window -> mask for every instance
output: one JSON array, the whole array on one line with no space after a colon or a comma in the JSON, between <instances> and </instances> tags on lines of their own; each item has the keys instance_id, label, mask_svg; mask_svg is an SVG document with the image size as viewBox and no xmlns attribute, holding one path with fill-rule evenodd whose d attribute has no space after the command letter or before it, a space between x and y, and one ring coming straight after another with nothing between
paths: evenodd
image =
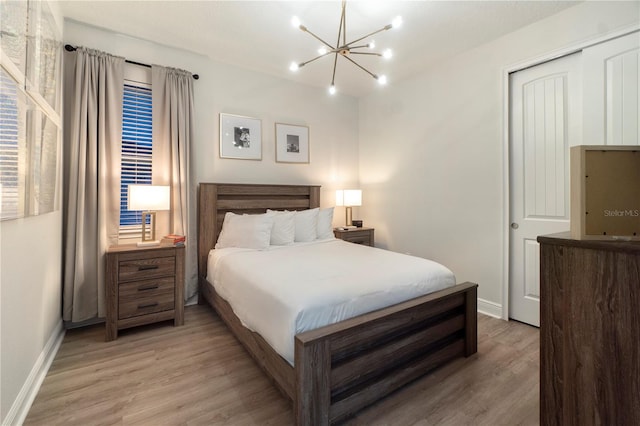
<instances>
[{"instance_id":1,"label":"window","mask_svg":"<svg viewBox=\"0 0 640 426\"><path fill-rule=\"evenodd\" d=\"M127 209L128 195L128 184L152 184L152 178L152 93L150 84L137 81L125 80L123 103L122 151L121 170L120 237L139 237L142 212L138 211L131 211Z\"/></svg>"},{"instance_id":2,"label":"window","mask_svg":"<svg viewBox=\"0 0 640 426\"><path fill-rule=\"evenodd\" d=\"M16 83L0 68L0 120L1 124L0 129L0 183L2 187L2 204L0 208L1 219L15 218L22 216L19 204L19 166L20 160L18 143L19 139L18 102L18 91Z\"/></svg>"}]
</instances>

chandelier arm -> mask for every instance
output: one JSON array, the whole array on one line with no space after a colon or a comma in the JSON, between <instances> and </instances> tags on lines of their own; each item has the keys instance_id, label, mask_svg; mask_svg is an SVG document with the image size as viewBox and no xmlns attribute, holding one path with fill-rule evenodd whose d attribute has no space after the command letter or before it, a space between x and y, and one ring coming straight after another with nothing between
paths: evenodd
<instances>
[{"instance_id":1,"label":"chandelier arm","mask_svg":"<svg viewBox=\"0 0 640 426\"><path fill-rule=\"evenodd\" d=\"M343 0L342 9L342 13L343 17L342 20L343 44L346 44L346 0ZM339 45L339 41L338 39L338 43Z\"/></svg>"},{"instance_id":2,"label":"chandelier arm","mask_svg":"<svg viewBox=\"0 0 640 426\"><path fill-rule=\"evenodd\" d=\"M369 44L365 44L365 45L352 46L350 45L348 46L350 50L351 49L368 48L369 48ZM346 45L345 47L347 47Z\"/></svg>"},{"instance_id":3,"label":"chandelier arm","mask_svg":"<svg viewBox=\"0 0 640 426\"><path fill-rule=\"evenodd\" d=\"M332 81L331 85L334 86L336 70L337 64L338 54L336 51L335 55L334 64L333 68Z\"/></svg>"},{"instance_id":4,"label":"chandelier arm","mask_svg":"<svg viewBox=\"0 0 640 426\"><path fill-rule=\"evenodd\" d=\"M297 66L301 67L304 66L308 64L332 53L334 52L327 52L327 53L320 55L309 60L301 63Z\"/></svg>"},{"instance_id":5,"label":"chandelier arm","mask_svg":"<svg viewBox=\"0 0 640 426\"><path fill-rule=\"evenodd\" d=\"M344 58L348 60L361 69L367 73L375 79L378 80L378 76L374 74L350 58L346 56L343 56Z\"/></svg>"},{"instance_id":6,"label":"chandelier arm","mask_svg":"<svg viewBox=\"0 0 640 426\"><path fill-rule=\"evenodd\" d=\"M346 3L344 0L342 3L342 8L339 26L338 36L337 39L336 46L340 46L340 39L342 35L343 31L343 27L345 27L345 22L344 24L345 17L345 13Z\"/></svg>"},{"instance_id":7,"label":"chandelier arm","mask_svg":"<svg viewBox=\"0 0 640 426\"><path fill-rule=\"evenodd\" d=\"M386 26L378 30L368 34L362 37L352 41L344 45L344 47L348 47L353 44L363 40L371 36L391 28L391 25L386 25Z\"/></svg>"},{"instance_id":8,"label":"chandelier arm","mask_svg":"<svg viewBox=\"0 0 640 426\"><path fill-rule=\"evenodd\" d=\"M379 53L369 52L362 52L350 51L350 54L356 55L369 55L382 57L383 55Z\"/></svg>"},{"instance_id":9,"label":"chandelier arm","mask_svg":"<svg viewBox=\"0 0 640 426\"><path fill-rule=\"evenodd\" d=\"M310 35L318 40L326 46L332 50L334 50L334 47L316 35L312 32L310 30L306 29L305 32L309 33Z\"/></svg>"}]
</instances>

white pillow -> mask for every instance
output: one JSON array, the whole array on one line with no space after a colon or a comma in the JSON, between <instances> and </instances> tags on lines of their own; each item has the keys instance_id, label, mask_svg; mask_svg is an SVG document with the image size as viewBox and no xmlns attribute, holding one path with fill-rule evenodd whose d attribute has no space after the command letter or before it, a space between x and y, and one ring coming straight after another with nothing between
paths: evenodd
<instances>
[{"instance_id":1,"label":"white pillow","mask_svg":"<svg viewBox=\"0 0 640 426\"><path fill-rule=\"evenodd\" d=\"M296 211L294 216L295 226L295 242L308 242L316 240L317 236L317 221L319 208L300 211Z\"/></svg>"},{"instance_id":2,"label":"white pillow","mask_svg":"<svg viewBox=\"0 0 640 426\"><path fill-rule=\"evenodd\" d=\"M221 248L234 247L256 249L264 249L268 248L270 241L271 231L273 227L274 220L273 216L267 214L249 215L238 215L228 211L225 215L222 229L215 247L217 249Z\"/></svg>"},{"instance_id":3,"label":"white pillow","mask_svg":"<svg viewBox=\"0 0 640 426\"><path fill-rule=\"evenodd\" d=\"M318 213L317 224L317 239L325 239L334 238L333 227L332 228L333 219L334 207L329 207L331 208L320 209Z\"/></svg>"},{"instance_id":4,"label":"white pillow","mask_svg":"<svg viewBox=\"0 0 640 426\"><path fill-rule=\"evenodd\" d=\"M271 245L286 245L294 243L295 233L295 219L294 221L295 211L281 211L267 210L267 214L273 215L274 221L271 233L270 242Z\"/></svg>"}]
</instances>

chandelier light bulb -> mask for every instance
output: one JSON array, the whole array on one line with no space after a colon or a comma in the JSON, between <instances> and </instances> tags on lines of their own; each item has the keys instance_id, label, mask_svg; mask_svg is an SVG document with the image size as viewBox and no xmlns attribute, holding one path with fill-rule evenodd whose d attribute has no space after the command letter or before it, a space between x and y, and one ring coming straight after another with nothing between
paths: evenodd
<instances>
[{"instance_id":1,"label":"chandelier light bulb","mask_svg":"<svg viewBox=\"0 0 640 426\"><path fill-rule=\"evenodd\" d=\"M300 27L301 23L300 19L296 16L293 16L291 20L291 23L293 27L298 28Z\"/></svg>"},{"instance_id":2,"label":"chandelier light bulb","mask_svg":"<svg viewBox=\"0 0 640 426\"><path fill-rule=\"evenodd\" d=\"M401 16L398 16L394 18L391 24L392 26L392 28L400 28L402 25L403 21Z\"/></svg>"},{"instance_id":3,"label":"chandelier light bulb","mask_svg":"<svg viewBox=\"0 0 640 426\"><path fill-rule=\"evenodd\" d=\"M367 47L368 45L368 48L372 49L375 48L375 42L376 41L372 40L368 43Z\"/></svg>"},{"instance_id":4,"label":"chandelier light bulb","mask_svg":"<svg viewBox=\"0 0 640 426\"><path fill-rule=\"evenodd\" d=\"M393 55L391 49L385 49L387 50L383 51L382 56L386 59L390 59Z\"/></svg>"},{"instance_id":5,"label":"chandelier light bulb","mask_svg":"<svg viewBox=\"0 0 640 426\"><path fill-rule=\"evenodd\" d=\"M385 85L387 82L387 77L384 75L382 75L377 78L379 84L381 85Z\"/></svg>"},{"instance_id":6,"label":"chandelier light bulb","mask_svg":"<svg viewBox=\"0 0 640 426\"><path fill-rule=\"evenodd\" d=\"M299 65L295 62L292 62L290 65L289 69L294 72L298 70L299 69Z\"/></svg>"},{"instance_id":7,"label":"chandelier light bulb","mask_svg":"<svg viewBox=\"0 0 640 426\"><path fill-rule=\"evenodd\" d=\"M323 55L327 54L328 51L326 47L320 47L318 50L318 54Z\"/></svg>"},{"instance_id":8,"label":"chandelier light bulb","mask_svg":"<svg viewBox=\"0 0 640 426\"><path fill-rule=\"evenodd\" d=\"M336 91L336 89L335 85L332 84L329 88L329 90L328 90L330 95L335 95Z\"/></svg>"}]
</instances>

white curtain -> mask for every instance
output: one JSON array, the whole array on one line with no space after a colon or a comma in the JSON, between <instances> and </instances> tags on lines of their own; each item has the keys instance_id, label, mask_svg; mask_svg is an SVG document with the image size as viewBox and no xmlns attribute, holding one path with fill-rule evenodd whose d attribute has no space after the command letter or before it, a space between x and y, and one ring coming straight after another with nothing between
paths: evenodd
<instances>
[{"instance_id":1,"label":"white curtain","mask_svg":"<svg viewBox=\"0 0 640 426\"><path fill-rule=\"evenodd\" d=\"M64 151L64 222L63 227L64 251L63 316L64 321L79 322L105 316L105 276L104 254L107 248L118 241L120 190L120 160L124 71L124 58L115 57L105 53L80 47L76 51L65 54Z\"/></svg>"},{"instance_id":2,"label":"white curtain","mask_svg":"<svg viewBox=\"0 0 640 426\"><path fill-rule=\"evenodd\" d=\"M192 192L190 170L190 148L193 138L194 130L193 81L192 74L186 71L154 65L152 71L153 154L153 181L157 184L171 185L171 205L169 219L169 232L186 236L185 283L185 301L197 293L196 242L195 230L189 219L191 200L195 200L195 196Z\"/></svg>"}]
</instances>

